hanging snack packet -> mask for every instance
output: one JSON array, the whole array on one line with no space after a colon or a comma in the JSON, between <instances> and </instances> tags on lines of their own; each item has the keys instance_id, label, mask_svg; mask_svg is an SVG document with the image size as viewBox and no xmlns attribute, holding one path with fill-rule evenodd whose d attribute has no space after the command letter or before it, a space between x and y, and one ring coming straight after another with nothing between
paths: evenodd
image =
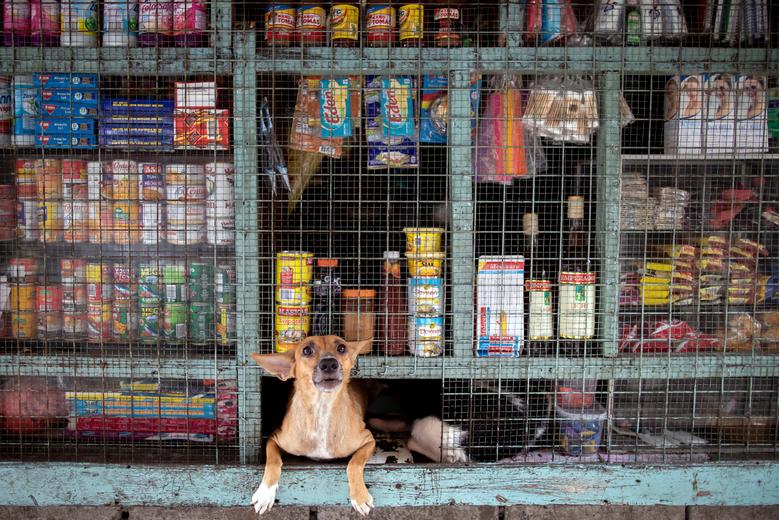
<instances>
[{"instance_id":1,"label":"hanging snack packet","mask_svg":"<svg viewBox=\"0 0 779 520\"><path fill-rule=\"evenodd\" d=\"M341 158L343 139L322 139L322 127L320 123L320 113L319 78L311 78L303 78L300 83L291 126L289 140L289 149L298 151L321 154L336 158Z\"/></svg>"},{"instance_id":2,"label":"hanging snack packet","mask_svg":"<svg viewBox=\"0 0 779 520\"><path fill-rule=\"evenodd\" d=\"M383 77L381 93L382 100L382 132L384 136L393 137L413 136L415 133L412 82L411 77Z\"/></svg>"},{"instance_id":3,"label":"hanging snack packet","mask_svg":"<svg viewBox=\"0 0 779 520\"><path fill-rule=\"evenodd\" d=\"M350 82L349 78L320 79L321 137L326 138L337 138L350 137L352 133L351 105L349 92Z\"/></svg>"},{"instance_id":4,"label":"hanging snack packet","mask_svg":"<svg viewBox=\"0 0 779 520\"><path fill-rule=\"evenodd\" d=\"M420 141L426 143L445 144L447 140L448 106L448 78L444 75L424 75L421 96L420 131Z\"/></svg>"},{"instance_id":5,"label":"hanging snack packet","mask_svg":"<svg viewBox=\"0 0 779 520\"><path fill-rule=\"evenodd\" d=\"M382 105L383 78L379 76L367 76L364 90L366 119L365 124L366 139L368 144L368 170L384 169L388 167L399 168L413 168L417 166L417 143L414 133L410 136L385 136L383 130L383 117L384 111ZM412 118L414 113L409 111Z\"/></svg>"}]
</instances>

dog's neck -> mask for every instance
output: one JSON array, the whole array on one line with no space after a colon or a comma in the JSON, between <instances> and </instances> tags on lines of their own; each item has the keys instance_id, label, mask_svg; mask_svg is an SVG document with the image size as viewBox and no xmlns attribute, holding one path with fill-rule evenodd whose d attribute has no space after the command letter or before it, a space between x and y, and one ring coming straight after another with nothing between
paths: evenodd
<instances>
[{"instance_id":1,"label":"dog's neck","mask_svg":"<svg viewBox=\"0 0 779 520\"><path fill-rule=\"evenodd\" d=\"M313 384L296 381L296 383L287 416L294 424L294 430L306 435L313 445L313 450L305 455L311 458L327 460L333 457L331 442L333 429L338 427L338 422L343 420L344 416L352 413L352 407L349 402L347 389L348 383L344 383L332 392L323 392L317 389Z\"/></svg>"}]
</instances>

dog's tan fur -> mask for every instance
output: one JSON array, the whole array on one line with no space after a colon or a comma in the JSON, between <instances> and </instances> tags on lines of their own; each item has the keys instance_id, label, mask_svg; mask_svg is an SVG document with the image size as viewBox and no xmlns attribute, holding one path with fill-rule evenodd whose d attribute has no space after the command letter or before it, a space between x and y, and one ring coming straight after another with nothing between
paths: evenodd
<instances>
[{"instance_id":1,"label":"dog's tan fur","mask_svg":"<svg viewBox=\"0 0 779 520\"><path fill-rule=\"evenodd\" d=\"M266 446L266 461L262 484L251 500L260 515L272 508L282 468L281 450L294 455L318 459L336 459L351 456L347 470L350 497L353 507L365 516L373 506L373 500L365 485L363 475L364 466L375 451L375 440L363 421L368 397L350 382L350 374L358 355L369 352L372 341L347 342L336 336L308 337L296 345L294 349L286 353L262 355L252 354L252 358L267 371L282 380L295 379L293 391L281 427L270 436ZM317 388L312 377L321 358L328 355L337 359L342 367L342 383L332 391L324 392ZM305 356L301 353L306 346L313 349L313 355ZM338 345L346 345L346 352L338 353Z\"/></svg>"}]
</instances>

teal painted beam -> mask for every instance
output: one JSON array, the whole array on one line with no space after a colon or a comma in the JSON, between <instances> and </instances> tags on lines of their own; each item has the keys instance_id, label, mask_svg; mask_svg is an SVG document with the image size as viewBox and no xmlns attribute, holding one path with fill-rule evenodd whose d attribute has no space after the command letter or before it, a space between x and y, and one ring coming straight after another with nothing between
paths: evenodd
<instances>
[{"instance_id":1,"label":"teal painted beam","mask_svg":"<svg viewBox=\"0 0 779 520\"><path fill-rule=\"evenodd\" d=\"M365 468L365 480L378 507L468 504L493 506L566 504L687 505L717 505L740 506L779 504L779 464L745 462L736 464L626 466L599 464L495 465L444 466L434 465L397 465ZM1 463L0 468L0 504L17 506L102 505L142 506L249 506L249 499L261 480L260 466L227 467L219 466L151 466ZM348 505L346 474L344 465L284 466L277 495L278 505Z\"/></svg>"},{"instance_id":2,"label":"teal painted beam","mask_svg":"<svg viewBox=\"0 0 779 520\"><path fill-rule=\"evenodd\" d=\"M215 49L207 48L123 48L119 47L75 48L70 47L50 48L24 47L14 48L0 48L0 74L27 74L41 71L58 72L96 73L122 75L184 75L198 73L225 75L232 73L232 61L219 58Z\"/></svg>"},{"instance_id":3,"label":"teal painted beam","mask_svg":"<svg viewBox=\"0 0 779 520\"><path fill-rule=\"evenodd\" d=\"M507 359L461 357L431 358L364 356L360 360L356 377L384 379L430 379L455 378L493 379L502 378L524 379L528 378L615 379L659 378L670 379L737 377L779 377L779 357L767 355L716 355L595 358L529 358ZM251 361L227 359L123 358L91 356L7 356L0 356L0 375L78 376L127 378L132 377L193 378L234 377L238 373L247 378L249 394L256 394L262 370Z\"/></svg>"},{"instance_id":4,"label":"teal painted beam","mask_svg":"<svg viewBox=\"0 0 779 520\"><path fill-rule=\"evenodd\" d=\"M220 58L229 59L231 55L231 38L233 23L232 2L229 0L212 0L210 12L210 23L212 39L211 40L211 46L215 48Z\"/></svg>"}]
</instances>

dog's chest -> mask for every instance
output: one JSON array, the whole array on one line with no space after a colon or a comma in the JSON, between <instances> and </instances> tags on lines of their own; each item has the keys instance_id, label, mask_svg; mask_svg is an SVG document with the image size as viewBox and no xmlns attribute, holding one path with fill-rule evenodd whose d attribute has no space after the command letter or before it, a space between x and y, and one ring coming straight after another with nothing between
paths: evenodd
<instances>
[{"instance_id":1,"label":"dog's chest","mask_svg":"<svg viewBox=\"0 0 779 520\"><path fill-rule=\"evenodd\" d=\"M334 457L329 446L332 433L331 431L333 415L333 401L326 399L319 399L315 404L313 418L313 426L308 433L308 438L310 447L310 451L306 456L316 459L329 459Z\"/></svg>"}]
</instances>

